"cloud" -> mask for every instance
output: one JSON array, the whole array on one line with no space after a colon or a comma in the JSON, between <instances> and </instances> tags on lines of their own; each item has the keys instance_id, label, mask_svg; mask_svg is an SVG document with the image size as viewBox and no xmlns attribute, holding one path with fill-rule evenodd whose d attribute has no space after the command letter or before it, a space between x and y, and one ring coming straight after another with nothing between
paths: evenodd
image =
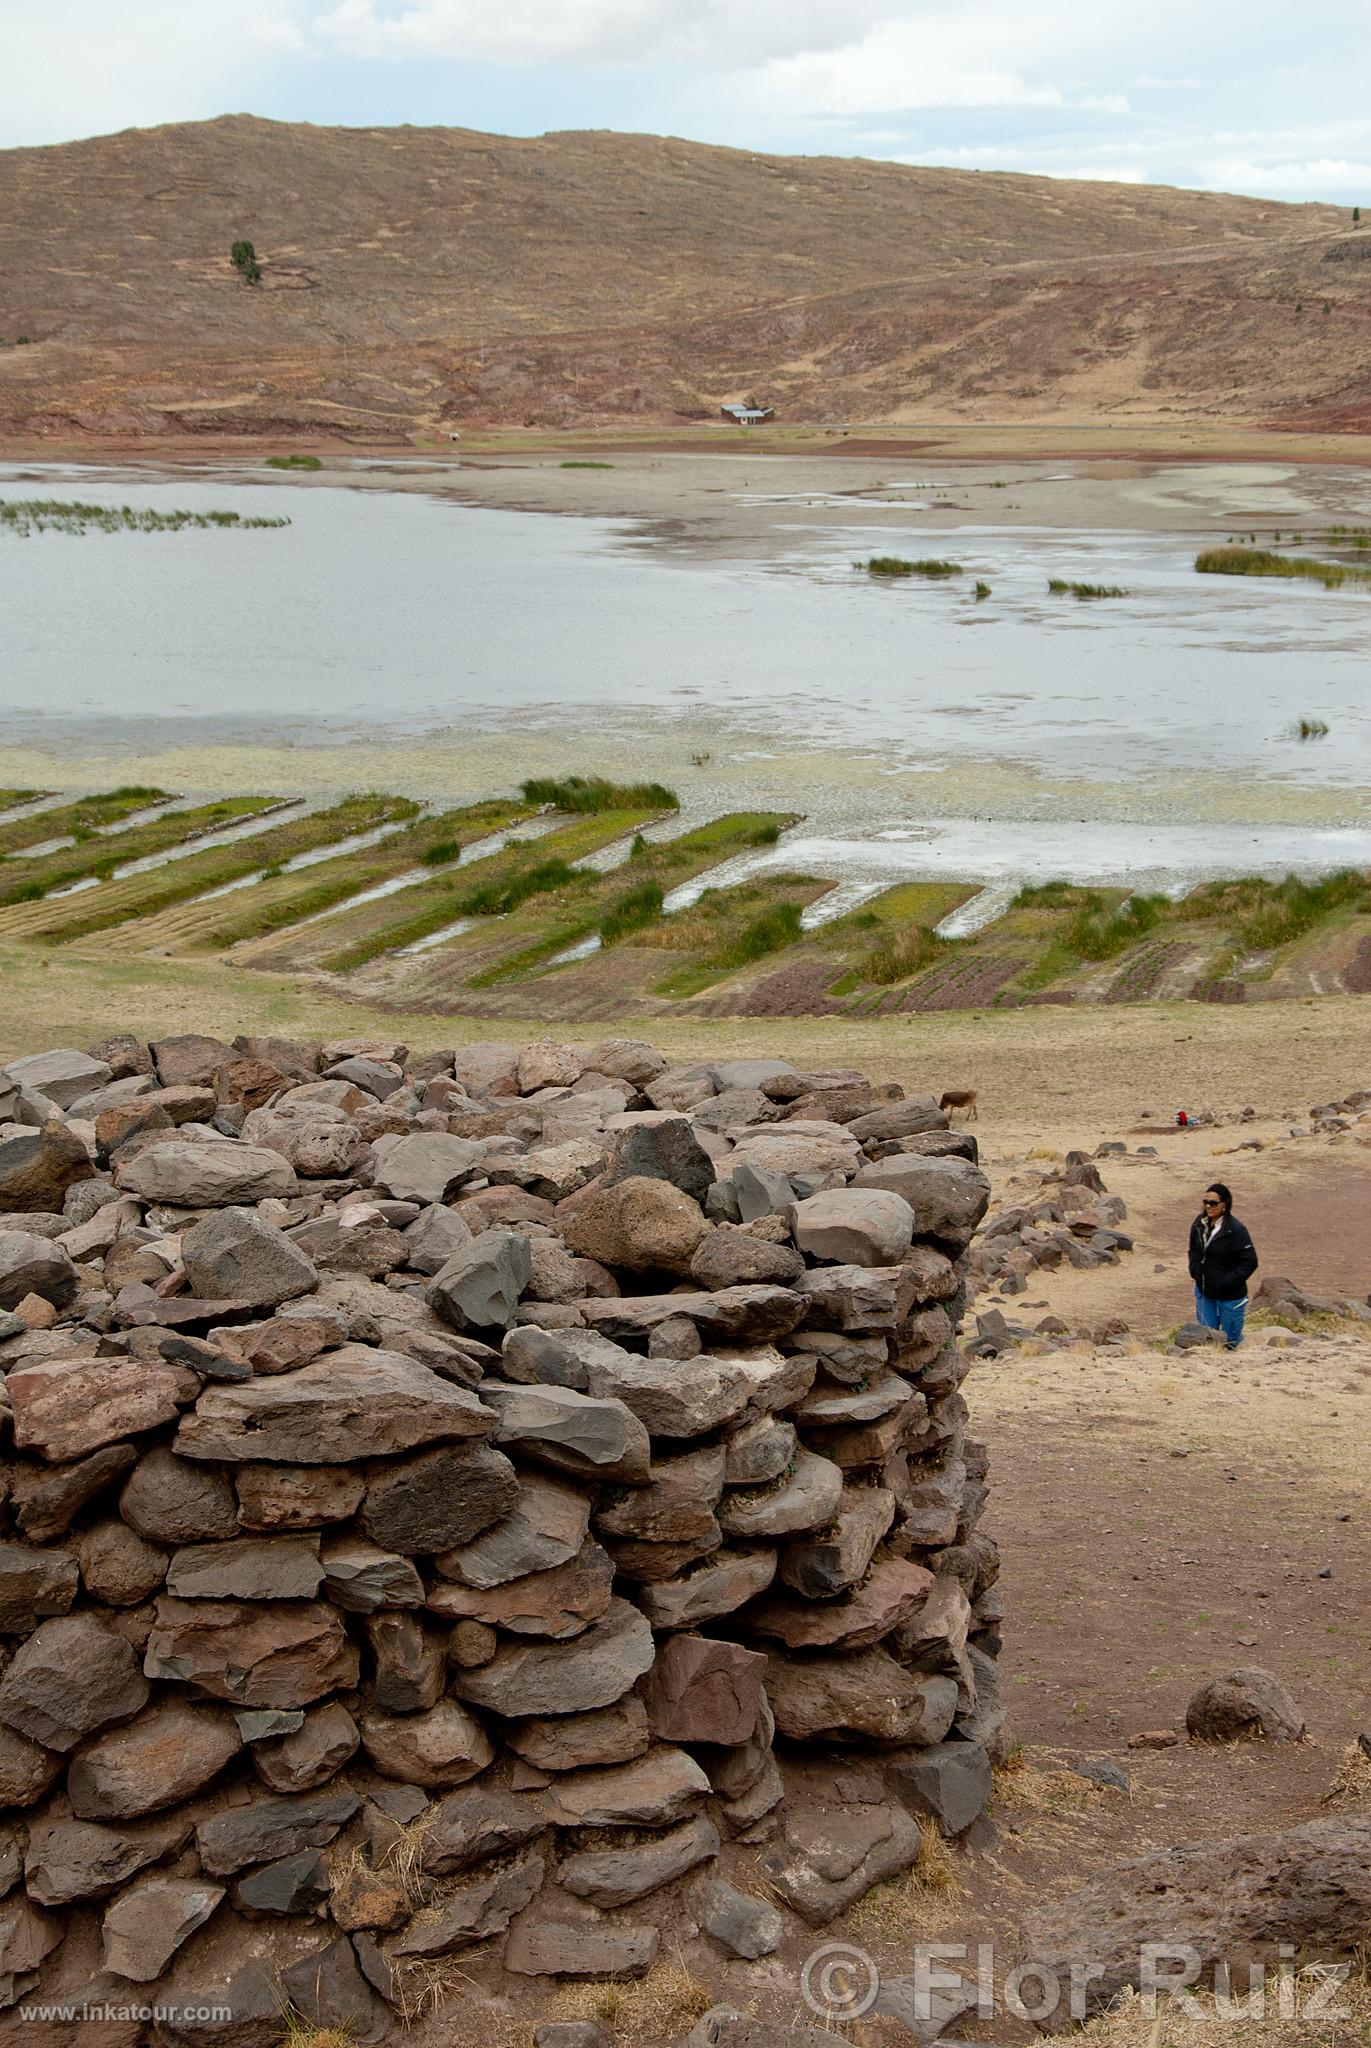
<instances>
[{"instance_id":1,"label":"cloud","mask_svg":"<svg viewBox=\"0 0 1371 2048\"><path fill-rule=\"evenodd\" d=\"M356 58L399 61L419 57L522 63L696 61L723 68L760 62L773 52L835 47L882 14L881 0L798 0L782 12L771 0L509 0L495 8L483 0L340 0L314 18L313 30L320 43Z\"/></svg>"},{"instance_id":2,"label":"cloud","mask_svg":"<svg viewBox=\"0 0 1371 2048\"><path fill-rule=\"evenodd\" d=\"M132 0L118 8L103 0L47 0L43 6L10 6L4 30L4 66L0 70L0 144L39 143L214 115L250 96L263 67L305 47L300 0L269 0L250 10L239 0Z\"/></svg>"},{"instance_id":3,"label":"cloud","mask_svg":"<svg viewBox=\"0 0 1371 2048\"><path fill-rule=\"evenodd\" d=\"M1325 198L1330 194L1362 189L1371 197L1371 162L1320 157L1297 161L1262 162L1242 159L1220 159L1201 166L1204 184L1231 192L1252 192L1297 198Z\"/></svg>"}]
</instances>

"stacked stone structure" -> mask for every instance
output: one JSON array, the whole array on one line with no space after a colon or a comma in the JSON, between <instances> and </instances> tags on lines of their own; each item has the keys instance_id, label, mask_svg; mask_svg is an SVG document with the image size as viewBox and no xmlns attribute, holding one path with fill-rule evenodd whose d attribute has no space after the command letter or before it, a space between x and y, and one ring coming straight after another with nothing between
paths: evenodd
<instances>
[{"instance_id":1,"label":"stacked stone structure","mask_svg":"<svg viewBox=\"0 0 1371 2048\"><path fill-rule=\"evenodd\" d=\"M418 1054L377 1037L323 1045L192 1036L22 1057L0 1072L0 1391L6 1440L0 1579L0 2006L139 1999L161 2011L118 2039L255 2048L279 2039L282 2009L378 2041L428 1965L469 1952L518 1976L633 1975L651 1967L670 1911L729 1956L765 1955L791 1925L821 1926L918 1855L921 1821L957 1836L977 1823L1001 1734L997 1552L979 1528L987 1469L961 1394L965 1254L990 1194L971 1139L951 1131L933 1102L847 1071L803 1072L782 1058L669 1063L644 1043L481 1045ZM758 1864L776 1907L729 1883ZM62 2025L32 2020L24 2040L70 2039Z\"/></svg>"}]
</instances>

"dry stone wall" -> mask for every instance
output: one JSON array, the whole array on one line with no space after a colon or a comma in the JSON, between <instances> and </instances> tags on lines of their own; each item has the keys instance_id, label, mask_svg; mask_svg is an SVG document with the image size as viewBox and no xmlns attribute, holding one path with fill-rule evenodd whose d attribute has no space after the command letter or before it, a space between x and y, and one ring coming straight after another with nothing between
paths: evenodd
<instances>
[{"instance_id":1,"label":"dry stone wall","mask_svg":"<svg viewBox=\"0 0 1371 2048\"><path fill-rule=\"evenodd\" d=\"M16 1060L0 1073L0 1369L6 1446L0 1579L0 2031L38 2002L143 1999L162 2013L117 2038L257 2048L280 2038L282 2008L378 2040L432 1965L471 1951L516 1975L634 1975L652 1966L668 1910L729 1956L764 1956L796 1922L820 1927L918 1854L920 1818L958 1836L977 1822L1001 1736L997 1552L979 1529L987 1470L961 1395L965 1254L990 1194L974 1149L932 1103L846 1070L806 1074L782 1058L669 1064L643 1043L480 1045L416 1055L391 1042L123 1038ZM729 1885L741 1856L761 1866L775 1907ZM14 2038L68 2040L63 2024L28 2020ZM804 1771L830 1763L826 1801Z\"/></svg>"}]
</instances>

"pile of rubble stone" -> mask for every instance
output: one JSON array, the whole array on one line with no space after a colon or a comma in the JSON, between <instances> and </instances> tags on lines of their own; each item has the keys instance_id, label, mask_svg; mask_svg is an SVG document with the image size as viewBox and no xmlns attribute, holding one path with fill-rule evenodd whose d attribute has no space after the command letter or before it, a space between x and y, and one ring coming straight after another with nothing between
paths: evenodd
<instances>
[{"instance_id":1,"label":"pile of rubble stone","mask_svg":"<svg viewBox=\"0 0 1371 2048\"><path fill-rule=\"evenodd\" d=\"M999 1745L997 1552L979 1529L987 1467L959 1390L966 1253L990 1195L972 1141L897 1087L766 1058L676 1066L642 1043L493 1045L411 1054L400 1044L180 1037L31 1055L0 1069L0 1414L8 1434L0 1563L0 2004L126 2001L133 1986L160 2017L126 2038L250 2048L280 2039L282 2010L376 2041L433 1965L460 1954L522 1976L635 1976L654 1963L665 1912L686 1913L705 1954L759 1958L801 1925L820 1926L917 1857L921 1821L956 1836L977 1823ZM25 2040L67 2040L65 2024L32 2019Z\"/></svg>"}]
</instances>

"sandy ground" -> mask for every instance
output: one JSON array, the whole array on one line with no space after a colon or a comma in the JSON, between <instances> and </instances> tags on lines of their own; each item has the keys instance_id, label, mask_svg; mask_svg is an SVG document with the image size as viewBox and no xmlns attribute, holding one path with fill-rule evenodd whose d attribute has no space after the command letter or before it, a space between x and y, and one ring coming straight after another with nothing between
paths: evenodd
<instances>
[{"instance_id":1,"label":"sandy ground","mask_svg":"<svg viewBox=\"0 0 1371 2048\"><path fill-rule=\"evenodd\" d=\"M949 525L1211 535L1231 528L1281 530L1341 521L1364 522L1371 512L1371 439L1222 434L1137 434L1098 429L1056 442L1043 429L1014 434L965 429L946 435L824 437L796 432L711 446L707 440L550 440L545 436L491 436L456 451L324 454L320 472L274 473L236 451L159 453L155 446L130 450L126 458L96 450L68 451L68 459L109 464L117 474L174 474L179 467L291 490L332 487L441 494L477 506L642 521L646 538L717 555L752 554L763 540L784 546L789 532L811 510L834 530L889 522L944 531ZM25 451L0 447L0 460L25 460ZM46 447L30 459L48 463L64 456Z\"/></svg>"}]
</instances>

